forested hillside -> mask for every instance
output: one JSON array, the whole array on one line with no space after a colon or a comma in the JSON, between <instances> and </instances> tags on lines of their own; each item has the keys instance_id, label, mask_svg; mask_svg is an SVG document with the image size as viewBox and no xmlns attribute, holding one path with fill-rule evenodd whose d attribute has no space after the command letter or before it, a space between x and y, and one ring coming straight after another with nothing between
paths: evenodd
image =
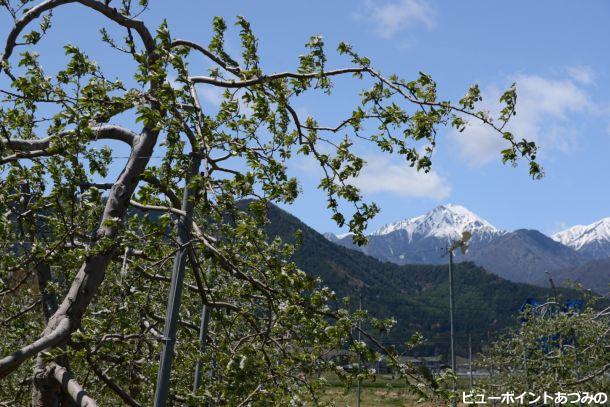
<instances>
[{"instance_id":1,"label":"forested hillside","mask_svg":"<svg viewBox=\"0 0 610 407\"><path fill-rule=\"evenodd\" d=\"M448 315L448 266L438 265L398 265L388 262L381 262L360 252L333 243L292 215L274 206L269 206L270 224L266 227L269 236L279 236L288 241L294 241L294 232L302 230L302 242L294 256L295 261L306 273L319 277L341 297L350 296L352 307L357 307L359 294L363 299L363 307L378 317L394 316L397 320L396 328L383 338L386 343L399 345L404 342L416 331L420 331L428 340L426 345L417 350L422 353L444 353L448 347L449 320ZM465 355L467 350L467 334L470 329L475 349L507 327L515 324L519 308L526 299L532 297L543 299L549 295L549 289L507 281L469 262L455 265L456 317L457 353ZM569 296L569 290L560 290L561 294Z\"/></svg>"}]
</instances>

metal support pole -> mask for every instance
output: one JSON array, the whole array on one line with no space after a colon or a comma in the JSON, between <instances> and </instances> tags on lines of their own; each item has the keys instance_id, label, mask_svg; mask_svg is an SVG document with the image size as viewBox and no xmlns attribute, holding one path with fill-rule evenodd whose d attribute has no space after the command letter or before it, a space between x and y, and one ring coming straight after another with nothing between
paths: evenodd
<instances>
[{"instance_id":1,"label":"metal support pole","mask_svg":"<svg viewBox=\"0 0 610 407\"><path fill-rule=\"evenodd\" d=\"M202 309L201 321L199 334L200 348L200 356L197 361L194 377L193 392L194 393L197 391L201 384L202 373L203 363L201 357L205 350L207 343L208 332L208 328L210 316L210 312L209 307L203 304Z\"/></svg>"},{"instance_id":2,"label":"metal support pole","mask_svg":"<svg viewBox=\"0 0 610 407\"><path fill-rule=\"evenodd\" d=\"M166 407L169 392L172 361L176 339L176 333L184 279L185 268L190 237L190 229L194 204L192 198L195 191L189 186L190 176L185 183L181 208L186 215L178 217L176 225L178 231L177 240L179 247L174 259L170 289L167 306L164 333L164 341L160 361L160 366L157 380L154 403L154 407ZM199 170L201 159L197 154L191 154L192 166L190 174L196 174Z\"/></svg>"}]
</instances>

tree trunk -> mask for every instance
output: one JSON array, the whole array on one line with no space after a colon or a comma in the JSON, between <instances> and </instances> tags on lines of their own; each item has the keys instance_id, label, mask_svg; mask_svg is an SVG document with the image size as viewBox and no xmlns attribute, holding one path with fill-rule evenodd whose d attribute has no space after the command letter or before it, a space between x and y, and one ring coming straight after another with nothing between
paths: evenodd
<instances>
[{"instance_id":1,"label":"tree trunk","mask_svg":"<svg viewBox=\"0 0 610 407\"><path fill-rule=\"evenodd\" d=\"M59 385L53 378L49 368L45 366L40 356L38 357L33 377L32 402L32 407L60 407L60 401L61 393Z\"/></svg>"}]
</instances>

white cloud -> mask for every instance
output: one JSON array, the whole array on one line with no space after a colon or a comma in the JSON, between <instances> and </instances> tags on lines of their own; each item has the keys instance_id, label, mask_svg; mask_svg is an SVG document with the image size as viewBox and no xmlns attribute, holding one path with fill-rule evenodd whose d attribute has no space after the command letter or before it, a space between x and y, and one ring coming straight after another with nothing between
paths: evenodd
<instances>
[{"instance_id":1,"label":"white cloud","mask_svg":"<svg viewBox=\"0 0 610 407\"><path fill-rule=\"evenodd\" d=\"M584 66L574 66L572 67L568 67L567 70L568 73L572 79L582 84L586 85L590 85L594 83L596 75L594 71L590 67Z\"/></svg>"},{"instance_id":2,"label":"white cloud","mask_svg":"<svg viewBox=\"0 0 610 407\"><path fill-rule=\"evenodd\" d=\"M577 114L594 113L598 108L587 91L574 78L562 79L551 79L536 75L517 74L510 77L507 83L517 82L517 115L510 120L505 130L511 131L518 139L524 138L534 141L541 147L541 152L558 151L566 153L572 150L576 144L579 133ZM472 118L470 124L463 133L451 132L450 136L458 145L461 155L472 164L480 165L500 158L500 151L509 145L496 132ZM493 85L483 89L483 110L487 109L493 116L497 117L500 104L498 100L502 92L499 86Z\"/></svg>"},{"instance_id":3,"label":"white cloud","mask_svg":"<svg viewBox=\"0 0 610 407\"><path fill-rule=\"evenodd\" d=\"M440 176L433 169L427 174L410 167L405 162L397 163L392 161L387 157L379 155L367 157L367 164L363 169L359 177L350 181L350 183L358 187L365 193L371 194L376 193L386 193L403 197L424 197L439 200L445 199L450 195L451 189L446 180Z\"/></svg>"},{"instance_id":4,"label":"white cloud","mask_svg":"<svg viewBox=\"0 0 610 407\"><path fill-rule=\"evenodd\" d=\"M430 29L434 27L436 14L430 5L424 0L400 0L393 2L386 2L382 3L374 0L366 0L364 4L364 10L356 15L357 19L370 21L374 26L375 32L383 38L390 39L398 32L410 26L420 24Z\"/></svg>"},{"instance_id":5,"label":"white cloud","mask_svg":"<svg viewBox=\"0 0 610 407\"><path fill-rule=\"evenodd\" d=\"M426 174L411 167L402 159L388 155L375 154L363 156L366 163L358 177L350 179L349 183L359 188L364 194L376 194L381 193L403 197L430 198L437 200L444 200L450 196L451 188L446 180L433 170ZM317 161L310 156L303 156L299 155L291 159L288 165L292 170L297 172L302 176L306 174L317 179L325 175ZM325 150L322 145L321 151Z\"/></svg>"}]
</instances>

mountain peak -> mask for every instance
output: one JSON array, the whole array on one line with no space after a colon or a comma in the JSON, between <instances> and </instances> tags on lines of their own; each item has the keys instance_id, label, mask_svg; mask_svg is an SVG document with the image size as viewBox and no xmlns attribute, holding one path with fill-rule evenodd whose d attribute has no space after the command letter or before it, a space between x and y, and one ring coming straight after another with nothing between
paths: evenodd
<instances>
[{"instance_id":1,"label":"mountain peak","mask_svg":"<svg viewBox=\"0 0 610 407\"><path fill-rule=\"evenodd\" d=\"M459 238L463 231L467 230L475 234L488 234L495 235L504 233L496 228L487 221L479 217L463 206L449 203L440 205L424 215L419 216L388 224L377 230L372 235L379 236L398 231L403 231L408 234L409 240L415 235L426 237L434 236L433 237L450 239Z\"/></svg>"},{"instance_id":2,"label":"mountain peak","mask_svg":"<svg viewBox=\"0 0 610 407\"><path fill-rule=\"evenodd\" d=\"M463 216L475 219L479 219L485 221L469 210L463 206L456 204L451 203L447 203L438 206L429 212L451 212L457 215Z\"/></svg>"},{"instance_id":3,"label":"mountain peak","mask_svg":"<svg viewBox=\"0 0 610 407\"><path fill-rule=\"evenodd\" d=\"M607 217L588 225L576 225L563 231L557 233L551 236L551 238L578 251L582 250L587 251L587 247L597 247L601 245L610 245L610 217Z\"/></svg>"}]
</instances>

